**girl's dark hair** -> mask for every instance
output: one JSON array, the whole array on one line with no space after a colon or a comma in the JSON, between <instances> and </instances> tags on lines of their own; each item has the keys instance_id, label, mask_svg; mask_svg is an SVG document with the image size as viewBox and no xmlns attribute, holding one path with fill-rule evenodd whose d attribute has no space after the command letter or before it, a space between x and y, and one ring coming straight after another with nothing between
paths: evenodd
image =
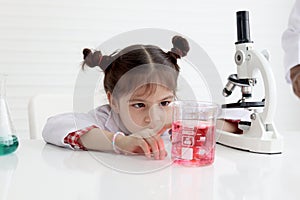
<instances>
[{"instance_id":1,"label":"girl's dark hair","mask_svg":"<svg viewBox=\"0 0 300 200\"><path fill-rule=\"evenodd\" d=\"M102 55L101 51L95 51L93 52L89 49L85 48L83 51L83 55L84 61L82 65L83 70L85 65L92 68L98 66L105 72L104 83L104 91L113 93L119 80L128 72L140 66L151 66L142 70L136 70L140 74L133 78L127 79L126 86L128 91L137 84L131 83L140 78L142 80L146 79L152 75L156 76L159 79L166 79L165 83L174 90L176 90L176 86L179 69L180 69L177 63L177 59L186 56L189 50L189 45L186 39L180 36L174 36L172 39L173 48L166 53L159 47L151 45L134 45L127 47L115 54L107 55ZM169 72L163 72L166 67L177 73L172 73L171 78ZM119 92L126 92L124 84L120 84ZM160 66L165 66L164 69ZM143 77L140 73L144 74ZM152 70L157 69L159 70Z\"/></svg>"}]
</instances>

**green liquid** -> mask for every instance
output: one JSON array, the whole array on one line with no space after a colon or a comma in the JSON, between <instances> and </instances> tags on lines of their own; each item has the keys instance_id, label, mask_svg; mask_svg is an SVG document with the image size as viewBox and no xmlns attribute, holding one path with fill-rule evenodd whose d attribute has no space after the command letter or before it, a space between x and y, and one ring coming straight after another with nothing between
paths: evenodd
<instances>
[{"instance_id":1,"label":"green liquid","mask_svg":"<svg viewBox=\"0 0 300 200\"><path fill-rule=\"evenodd\" d=\"M6 155L12 153L17 149L19 145L18 138L14 135L6 137L5 138L1 137L0 138L0 156Z\"/></svg>"}]
</instances>

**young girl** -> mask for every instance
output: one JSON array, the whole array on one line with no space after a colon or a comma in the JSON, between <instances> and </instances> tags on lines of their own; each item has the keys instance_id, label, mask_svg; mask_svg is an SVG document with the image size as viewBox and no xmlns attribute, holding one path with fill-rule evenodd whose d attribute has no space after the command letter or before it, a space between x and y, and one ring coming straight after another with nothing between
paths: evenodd
<instances>
[{"instance_id":1,"label":"young girl","mask_svg":"<svg viewBox=\"0 0 300 200\"><path fill-rule=\"evenodd\" d=\"M149 45L133 45L126 48L115 54L109 55L102 55L100 51L93 52L87 48L83 50L84 59L83 66L94 67L98 66L105 72L104 82L104 86L109 104L101 106L87 113L70 113L57 115L48 119L43 131L43 136L46 142L65 147L69 147L73 149L93 150L100 151L120 153L130 155L138 153L142 153L149 158L153 155L154 159L164 159L167 154L165 150L161 134L171 127L171 117L172 111L169 104L174 101L178 75L180 69L177 63L177 59L187 55L189 48L188 41L180 36L174 36L172 40L173 46L172 51L165 52L157 46ZM227 131L236 132L238 130L236 125L226 124L222 127Z\"/></svg>"}]
</instances>

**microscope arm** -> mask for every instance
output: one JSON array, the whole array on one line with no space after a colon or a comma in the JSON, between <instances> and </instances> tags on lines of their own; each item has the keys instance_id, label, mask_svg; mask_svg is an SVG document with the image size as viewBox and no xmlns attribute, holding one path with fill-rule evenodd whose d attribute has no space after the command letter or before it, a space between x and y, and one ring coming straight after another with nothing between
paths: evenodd
<instances>
[{"instance_id":1,"label":"microscope arm","mask_svg":"<svg viewBox=\"0 0 300 200\"><path fill-rule=\"evenodd\" d=\"M255 77L256 74L258 69L261 73L264 83L265 101L265 105L263 113L261 113L262 122L265 124L272 124L273 122L273 118L275 113L276 105L276 86L275 81L271 67L270 63L269 62L265 56L261 53L253 49L247 51L247 55L246 58L249 71L248 72L250 76L251 77Z\"/></svg>"}]
</instances>

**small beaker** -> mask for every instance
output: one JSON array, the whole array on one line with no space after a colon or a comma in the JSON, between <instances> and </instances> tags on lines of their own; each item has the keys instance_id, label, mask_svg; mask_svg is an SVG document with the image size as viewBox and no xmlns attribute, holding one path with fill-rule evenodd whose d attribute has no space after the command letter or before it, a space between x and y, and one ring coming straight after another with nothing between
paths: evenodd
<instances>
[{"instance_id":1,"label":"small beaker","mask_svg":"<svg viewBox=\"0 0 300 200\"><path fill-rule=\"evenodd\" d=\"M9 154L15 151L17 148L19 144L17 136L15 134L15 129L14 129L9 110L8 105L6 99L6 79L7 75L3 74L0 74L0 156Z\"/></svg>"},{"instance_id":2,"label":"small beaker","mask_svg":"<svg viewBox=\"0 0 300 200\"><path fill-rule=\"evenodd\" d=\"M218 112L218 105L210 102L190 101L175 101L173 105L172 135L172 149L171 153L172 161L176 164L187 166L200 166L209 165L214 162L215 150L216 138L215 140L216 123L216 119Z\"/></svg>"}]
</instances>

